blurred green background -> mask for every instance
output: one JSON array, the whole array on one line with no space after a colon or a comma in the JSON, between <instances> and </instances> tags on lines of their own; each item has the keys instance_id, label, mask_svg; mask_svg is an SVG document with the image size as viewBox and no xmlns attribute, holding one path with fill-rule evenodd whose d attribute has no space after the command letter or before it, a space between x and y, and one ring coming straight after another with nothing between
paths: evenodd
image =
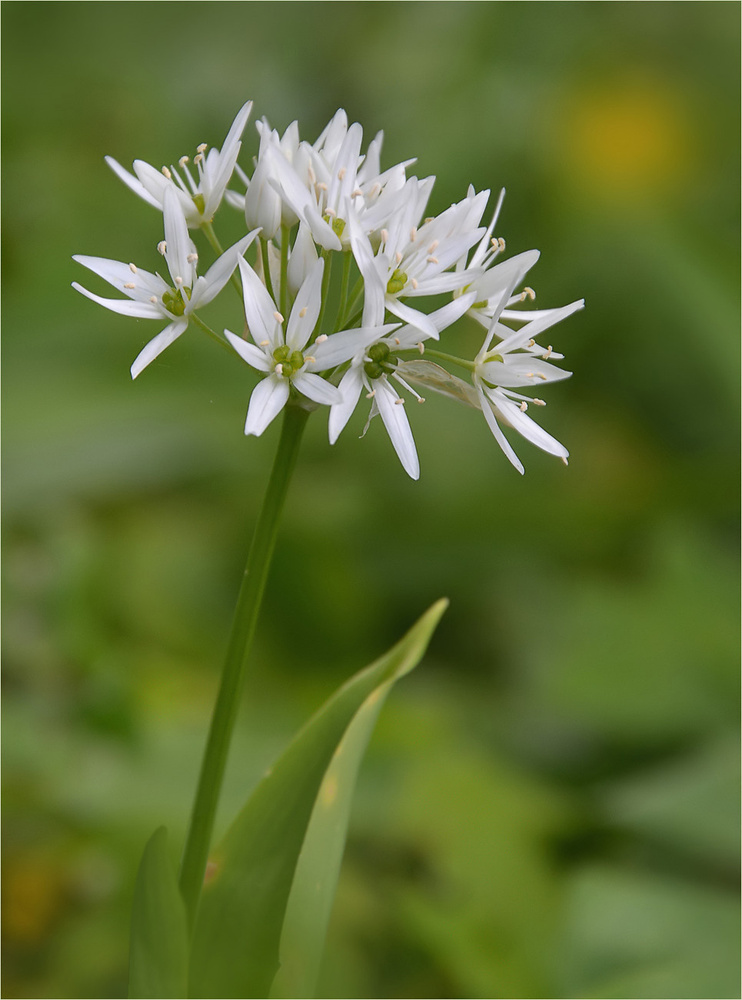
<instances>
[{"instance_id":1,"label":"blurred green background","mask_svg":"<svg viewBox=\"0 0 742 1000\"><path fill-rule=\"evenodd\" d=\"M3 3L3 317L5 377L4 990L5 997L113 997L125 994L129 904L144 839L163 822L180 848L239 576L278 434L242 437L251 373L204 338L185 336L133 384L127 368L155 327L103 311L69 289L84 273L69 257L80 252L156 266L160 219L106 168L103 155L169 163L201 142L219 143L244 100L281 130L295 118L312 140L339 105L371 135L385 129L384 166L417 155L417 173L438 175L430 208L437 213L474 186L508 191L498 230L512 253L538 246L542 259L529 276L543 308L586 297L587 308L553 333L574 378L551 390L542 421L572 452L569 469L518 439L526 476L512 471L479 414L439 397L410 412L423 467L419 484L406 478L378 421L360 442L361 413L331 450L322 417L313 417L290 496L220 817L223 829L265 766L335 685L389 646L434 599L447 594L452 603L423 666L393 692L362 772L323 976L324 997L678 998L739 996L737 892L739 6L735 3L20 3ZM258 144L251 121L241 159L246 167ZM240 219L225 206L216 221L236 233ZM461 338L476 350L478 333L464 327Z\"/></svg>"}]
</instances>

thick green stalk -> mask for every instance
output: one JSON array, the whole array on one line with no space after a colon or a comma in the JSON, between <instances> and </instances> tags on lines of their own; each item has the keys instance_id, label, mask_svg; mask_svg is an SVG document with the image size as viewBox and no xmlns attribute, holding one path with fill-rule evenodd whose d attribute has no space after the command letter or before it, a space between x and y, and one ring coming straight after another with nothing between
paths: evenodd
<instances>
[{"instance_id":1,"label":"thick green stalk","mask_svg":"<svg viewBox=\"0 0 742 1000\"><path fill-rule=\"evenodd\" d=\"M185 903L190 928L194 924L205 873L214 822L230 744L242 692L248 659L274 548L281 514L302 434L308 415L308 410L289 405L285 408L281 435L268 486L253 538L238 598L219 690L213 713L181 865L179 884Z\"/></svg>"}]
</instances>

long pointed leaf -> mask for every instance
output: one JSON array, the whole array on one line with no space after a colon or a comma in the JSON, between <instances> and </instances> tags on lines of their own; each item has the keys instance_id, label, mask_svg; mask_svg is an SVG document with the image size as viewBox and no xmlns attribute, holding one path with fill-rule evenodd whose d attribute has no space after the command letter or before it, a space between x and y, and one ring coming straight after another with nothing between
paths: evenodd
<instances>
[{"instance_id":1,"label":"long pointed leaf","mask_svg":"<svg viewBox=\"0 0 742 1000\"><path fill-rule=\"evenodd\" d=\"M129 997L156 1000L167 998L182 998L186 996L188 965L187 929L184 905L178 889L176 876L167 852L167 833L163 826L152 835L145 848L137 878L132 915L130 958Z\"/></svg>"},{"instance_id":2,"label":"long pointed leaf","mask_svg":"<svg viewBox=\"0 0 742 1000\"><path fill-rule=\"evenodd\" d=\"M387 681L369 696L353 718L329 765L319 790L297 866L285 915L280 946L280 967L271 990L271 998L313 998L319 972L343 854L355 785L359 768L381 708L394 681Z\"/></svg>"},{"instance_id":3,"label":"long pointed leaf","mask_svg":"<svg viewBox=\"0 0 742 1000\"><path fill-rule=\"evenodd\" d=\"M367 706L357 731L351 735L351 750L359 753L374 721L376 710L390 686L417 665L447 604L446 600L437 601L393 649L345 683L302 730L258 786L213 857L215 874L203 892L192 943L190 997L266 998L279 966L279 946L285 913L300 854L316 802L332 760L360 708ZM334 849L340 852L345 833ZM330 907L326 899L322 901L323 912Z\"/></svg>"}]
</instances>

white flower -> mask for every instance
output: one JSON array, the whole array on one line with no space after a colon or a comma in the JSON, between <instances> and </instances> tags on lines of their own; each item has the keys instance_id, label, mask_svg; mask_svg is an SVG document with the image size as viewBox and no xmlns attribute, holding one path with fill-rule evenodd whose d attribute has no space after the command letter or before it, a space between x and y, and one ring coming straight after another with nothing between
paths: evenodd
<instances>
[{"instance_id":1,"label":"white flower","mask_svg":"<svg viewBox=\"0 0 742 1000\"><path fill-rule=\"evenodd\" d=\"M244 198L244 209L248 228L258 227L262 229L262 238L272 239L282 225L292 227L298 220L297 215L291 210L274 185L273 158L266 152L270 148L275 155L281 156L289 163L298 158L299 144L298 122L293 122L286 130L282 138L276 130L271 131L266 122L257 122L256 126L260 135L260 144L257 162L252 178L248 179L244 172L238 168L238 172L247 186L247 192Z\"/></svg>"},{"instance_id":2,"label":"white flower","mask_svg":"<svg viewBox=\"0 0 742 1000\"><path fill-rule=\"evenodd\" d=\"M409 160L381 173L379 163L383 134L379 133L370 144L365 157L360 153L364 131L358 122L348 126L346 113L340 109L314 144L304 142L289 156L280 148L276 136L265 152L266 174L283 202L310 228L314 240L326 250L347 249L350 241L347 224L350 213L354 212L364 231L370 234L400 206L399 194L405 183L405 168L415 160Z\"/></svg>"},{"instance_id":3,"label":"white flower","mask_svg":"<svg viewBox=\"0 0 742 1000\"><path fill-rule=\"evenodd\" d=\"M187 165L188 157L182 157L178 162L184 176L173 166L163 167L161 171L141 160L133 161L134 176L109 155L105 161L114 171L136 194L156 208L163 209L165 191L172 189L176 192L189 228L211 222L221 202L233 173L241 146L241 136L249 117L253 102L247 102L239 111L220 150L213 148L208 150L205 144L200 145L193 161L196 171L195 177Z\"/></svg>"},{"instance_id":4,"label":"white flower","mask_svg":"<svg viewBox=\"0 0 742 1000\"><path fill-rule=\"evenodd\" d=\"M514 287L522 278L522 268L513 268L511 279L502 292L482 347L475 359L475 368L472 377L481 408L489 427L501 448L514 467L522 474L525 469L501 430L500 423L511 427L542 450L561 458L567 464L568 450L525 414L528 404L545 405L542 400L524 395L516 390L535 386L568 378L572 374L549 363L548 358L562 358L549 347L545 349L537 344L535 338L550 327L583 307L584 299L559 309L549 310L547 315L531 321L515 332L499 323L499 319ZM501 338L493 345L495 337Z\"/></svg>"},{"instance_id":5,"label":"white flower","mask_svg":"<svg viewBox=\"0 0 742 1000\"><path fill-rule=\"evenodd\" d=\"M124 299L110 299L94 294L75 282L72 287L92 300L117 313L140 318L166 320L168 324L140 353L130 369L133 379L168 346L186 330L190 317L196 309L211 302L224 286L258 231L250 233L222 254L202 277L197 275L198 255L189 235L182 209L173 189L169 188L163 193L165 242L160 245L172 280L168 283L158 274L153 274L134 265L104 258L76 255L72 258L90 269L128 297Z\"/></svg>"},{"instance_id":6,"label":"white flower","mask_svg":"<svg viewBox=\"0 0 742 1000\"><path fill-rule=\"evenodd\" d=\"M364 389L372 402L368 423L378 414L381 418L396 452L405 470L414 479L419 479L419 462L413 436L405 409L405 401L392 383L392 379L420 402L425 401L408 383L402 375L405 363L398 357L399 353L415 349L422 350L424 337L416 327L406 325L393 333L369 343L357 352L339 384L343 399L331 406L328 428L330 443L334 444L350 418ZM472 296L465 296L452 302L430 314L428 318L438 334L462 316L472 302ZM371 323L377 318L370 315Z\"/></svg>"},{"instance_id":7,"label":"white flower","mask_svg":"<svg viewBox=\"0 0 742 1000\"><path fill-rule=\"evenodd\" d=\"M477 227L489 193L484 191L474 199L468 198L454 205L436 217L420 222L435 178L420 181L411 177L402 191L406 196L387 229L383 228L378 252L374 255L371 242L356 219L351 215L350 239L355 259L364 280L366 297L374 300L375 308L384 307L404 322L413 326L426 337L438 339L438 332L428 315L401 301L403 297L431 296L458 290L479 274L479 270L449 271L480 237L483 231Z\"/></svg>"},{"instance_id":8,"label":"white flower","mask_svg":"<svg viewBox=\"0 0 742 1000\"><path fill-rule=\"evenodd\" d=\"M260 279L244 260L240 261L247 325L255 344L251 344L227 330L225 334L234 348L247 363L268 376L255 387L250 399L245 428L245 434L260 435L286 404L292 387L317 404L331 405L342 401L342 391L318 374L344 363L369 341L378 339L394 327L364 328L342 331L327 337L319 337L306 352L306 347L315 329L321 306L321 289L324 261L320 259L315 262L299 289L284 331L285 321Z\"/></svg>"}]
</instances>

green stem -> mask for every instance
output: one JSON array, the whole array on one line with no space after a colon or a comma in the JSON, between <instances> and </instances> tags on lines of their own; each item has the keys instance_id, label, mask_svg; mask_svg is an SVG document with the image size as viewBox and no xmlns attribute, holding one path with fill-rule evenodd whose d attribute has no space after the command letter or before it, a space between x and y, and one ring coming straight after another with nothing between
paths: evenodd
<instances>
[{"instance_id":1,"label":"green stem","mask_svg":"<svg viewBox=\"0 0 742 1000\"><path fill-rule=\"evenodd\" d=\"M266 288L271 298L278 308L278 304L274 294L270 270L268 250L268 241L261 236L259 239L259 243L261 254L263 273Z\"/></svg>"},{"instance_id":2,"label":"green stem","mask_svg":"<svg viewBox=\"0 0 742 1000\"><path fill-rule=\"evenodd\" d=\"M187 913L189 927L193 929L204 878L218 801L224 774L230 742L239 706L248 659L274 548L281 514L303 431L308 415L308 410L289 405L285 408L281 435L270 479L256 527L239 593L219 690L213 713L181 865L179 882Z\"/></svg>"},{"instance_id":3,"label":"green stem","mask_svg":"<svg viewBox=\"0 0 742 1000\"><path fill-rule=\"evenodd\" d=\"M213 226L210 222L204 222L201 226L212 248L219 257L224 251L214 231ZM230 278L231 283L238 293L242 300L242 289L240 281L235 272L233 272Z\"/></svg>"},{"instance_id":4,"label":"green stem","mask_svg":"<svg viewBox=\"0 0 742 1000\"><path fill-rule=\"evenodd\" d=\"M322 254L325 264L322 282L321 296L321 307L317 322L315 326L315 333L319 335L322 331L322 326L326 309L329 290L331 271L332 255L331 251L323 250Z\"/></svg>"},{"instance_id":5,"label":"green stem","mask_svg":"<svg viewBox=\"0 0 742 1000\"><path fill-rule=\"evenodd\" d=\"M222 347L234 355L234 350L224 337L212 329L196 314L192 313L189 318Z\"/></svg>"},{"instance_id":6,"label":"green stem","mask_svg":"<svg viewBox=\"0 0 742 1000\"><path fill-rule=\"evenodd\" d=\"M352 251L345 251L343 261L343 266L340 295L340 299L337 313L335 331L339 331L344 328L341 325L341 319L344 315L348 302L348 297L350 273L352 258Z\"/></svg>"},{"instance_id":7,"label":"green stem","mask_svg":"<svg viewBox=\"0 0 742 1000\"><path fill-rule=\"evenodd\" d=\"M469 371L474 371L476 367L475 363L470 361L453 356L428 348L427 343L425 346L425 356L434 357L448 362L464 368Z\"/></svg>"},{"instance_id":8,"label":"green stem","mask_svg":"<svg viewBox=\"0 0 742 1000\"><path fill-rule=\"evenodd\" d=\"M338 329L344 329L348 327L348 318L355 309L360 298L363 288L363 279L361 275L358 279L350 295L350 302L340 322Z\"/></svg>"}]
</instances>

